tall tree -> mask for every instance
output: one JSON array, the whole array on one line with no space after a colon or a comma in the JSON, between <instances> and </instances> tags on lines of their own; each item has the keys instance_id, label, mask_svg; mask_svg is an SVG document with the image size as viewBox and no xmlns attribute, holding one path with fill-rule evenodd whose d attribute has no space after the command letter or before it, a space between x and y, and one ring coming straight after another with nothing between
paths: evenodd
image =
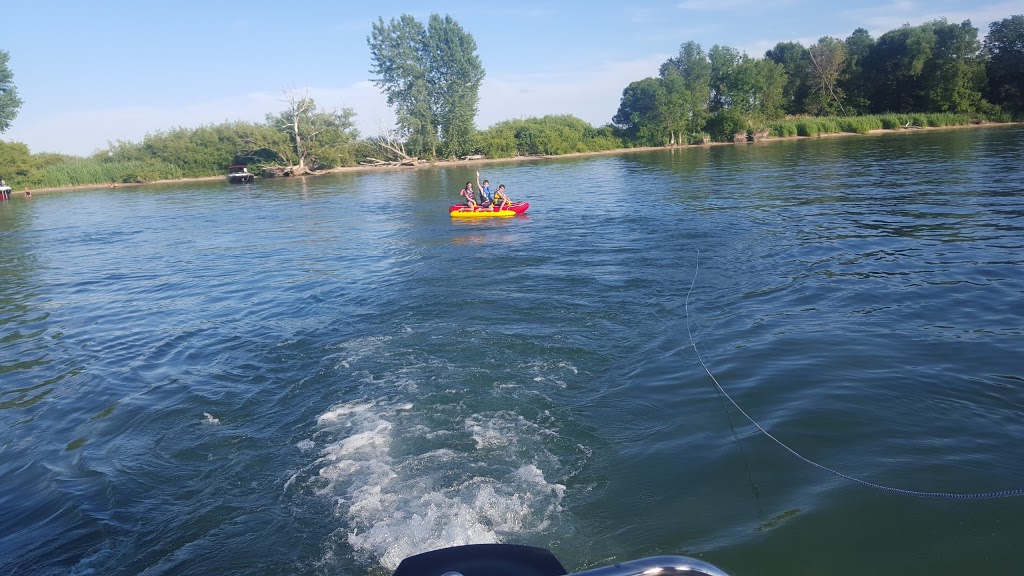
<instances>
[{"instance_id":1,"label":"tall tree","mask_svg":"<svg viewBox=\"0 0 1024 576\"><path fill-rule=\"evenodd\" d=\"M263 142L263 147L272 148L283 161L295 166L299 173L338 165L338 160L343 154L342 148L359 136L353 124L354 112L348 108L337 110L323 110L318 108L314 100L307 93L299 94L295 90L285 92L286 109L278 114L268 114L266 118L267 124L285 136L284 140L275 138L273 142ZM280 146L282 142L287 142L287 147Z\"/></svg>"},{"instance_id":2,"label":"tall tree","mask_svg":"<svg viewBox=\"0 0 1024 576\"><path fill-rule=\"evenodd\" d=\"M710 116L709 106L710 102L712 69L710 60L699 44L691 40L681 45L678 56L668 60L660 67L660 77L665 84L668 100L673 108L672 117L676 132L680 137L679 142L703 141L703 134L706 122Z\"/></svg>"},{"instance_id":3,"label":"tall tree","mask_svg":"<svg viewBox=\"0 0 1024 576\"><path fill-rule=\"evenodd\" d=\"M846 100L852 112L863 113L867 110L869 105L870 89L866 81L866 76L864 70L864 62L874 42L868 31L863 28L857 28L845 41L847 55L846 66L839 84L846 95Z\"/></svg>"},{"instance_id":4,"label":"tall tree","mask_svg":"<svg viewBox=\"0 0 1024 576\"><path fill-rule=\"evenodd\" d=\"M18 96L17 90L13 80L13 74L8 67L9 53L0 49L0 134L9 129L23 102Z\"/></svg>"},{"instance_id":5,"label":"tall tree","mask_svg":"<svg viewBox=\"0 0 1024 576\"><path fill-rule=\"evenodd\" d=\"M783 90L783 107L786 113L793 114L799 114L804 112L808 93L808 69L810 65L809 53L805 47L798 42L779 42L776 46L766 52L765 58L782 66L786 75L786 80Z\"/></svg>"},{"instance_id":6,"label":"tall tree","mask_svg":"<svg viewBox=\"0 0 1024 576\"><path fill-rule=\"evenodd\" d=\"M932 56L926 67L924 87L927 110L966 113L976 110L982 101L981 91L985 82L985 71L977 29L967 19L959 24L948 23L944 18L929 23L936 40Z\"/></svg>"},{"instance_id":7,"label":"tall tree","mask_svg":"<svg viewBox=\"0 0 1024 576\"><path fill-rule=\"evenodd\" d=\"M730 93L731 107L740 113L753 125L760 127L769 121L783 117L784 93L786 78L783 66L766 59L757 59L744 55L727 83Z\"/></svg>"},{"instance_id":8,"label":"tall tree","mask_svg":"<svg viewBox=\"0 0 1024 576\"><path fill-rule=\"evenodd\" d=\"M741 63L742 55L738 50L729 46L714 45L708 53L708 57L711 65L710 80L711 91L709 109L713 114L727 108L731 105L731 92L728 84L733 75L734 69Z\"/></svg>"},{"instance_id":9,"label":"tall tree","mask_svg":"<svg viewBox=\"0 0 1024 576\"><path fill-rule=\"evenodd\" d=\"M900 28L884 33L869 49L864 65L867 81L872 88L871 112L917 112L926 110L926 100L923 89L923 75L935 47L936 39L933 29L928 25L914 26L905 25Z\"/></svg>"},{"instance_id":10,"label":"tall tree","mask_svg":"<svg viewBox=\"0 0 1024 576\"><path fill-rule=\"evenodd\" d=\"M367 41L370 48L375 83L387 96L389 105L394 106L398 123L405 135L410 152L436 156L439 150L443 155L458 155L469 148L479 101L479 91L485 72L476 51L475 39L450 17L431 14L426 27L409 15L404 15L387 23L381 18L373 26Z\"/></svg>"},{"instance_id":11,"label":"tall tree","mask_svg":"<svg viewBox=\"0 0 1024 576\"><path fill-rule=\"evenodd\" d=\"M987 57L986 67L988 82L987 95L990 101L1018 114L1024 114L1024 15L1014 15L1008 18L992 23L984 44Z\"/></svg>"},{"instance_id":12,"label":"tall tree","mask_svg":"<svg viewBox=\"0 0 1024 576\"><path fill-rule=\"evenodd\" d=\"M808 69L809 79L809 94L807 104L807 111L816 115L832 115L845 112L843 105L845 95L838 84L842 78L847 56L846 47L842 41L832 37L827 36L822 38L808 49L810 65Z\"/></svg>"},{"instance_id":13,"label":"tall tree","mask_svg":"<svg viewBox=\"0 0 1024 576\"><path fill-rule=\"evenodd\" d=\"M657 146L669 144L671 136L671 125L667 114L665 85L660 78L649 77L629 84L623 91L619 108L612 122L621 127L636 141L646 145Z\"/></svg>"}]
</instances>

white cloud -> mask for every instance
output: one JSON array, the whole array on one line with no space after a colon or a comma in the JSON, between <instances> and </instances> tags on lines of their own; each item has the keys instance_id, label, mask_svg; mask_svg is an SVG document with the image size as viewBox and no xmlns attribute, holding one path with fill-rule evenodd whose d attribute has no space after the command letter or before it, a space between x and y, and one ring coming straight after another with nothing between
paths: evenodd
<instances>
[{"instance_id":1,"label":"white cloud","mask_svg":"<svg viewBox=\"0 0 1024 576\"><path fill-rule=\"evenodd\" d=\"M978 28L980 39L985 36L991 23L1021 12L1022 8L1020 1L1005 2L984 6L975 4L968 8L952 11L931 4L898 0L886 5L856 10L849 10L842 12L843 19L858 27L864 27L876 38L882 34L899 28L905 24L914 26L944 17L949 23L959 23L965 20L970 20L973 26Z\"/></svg>"}]
</instances>

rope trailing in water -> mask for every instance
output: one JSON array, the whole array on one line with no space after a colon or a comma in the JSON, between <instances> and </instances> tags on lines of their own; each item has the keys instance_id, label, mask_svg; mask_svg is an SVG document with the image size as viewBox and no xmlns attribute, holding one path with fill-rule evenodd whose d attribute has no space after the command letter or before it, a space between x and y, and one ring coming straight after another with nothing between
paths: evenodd
<instances>
[{"instance_id":1,"label":"rope trailing in water","mask_svg":"<svg viewBox=\"0 0 1024 576\"><path fill-rule=\"evenodd\" d=\"M882 485L851 476L809 459L796 451L770 433L745 411L728 393L721 385L705 363L698 350L691 332L688 307L689 299L697 278L699 267L700 252L697 248L696 264L692 281L684 302L684 309L686 317L686 326L691 345L700 364L711 379L720 395L727 399L731 405L762 433L779 446L803 462L842 479L884 492L900 495L926 498L956 500L988 500L1024 496L1024 489L1016 489L1000 491L977 493L965 493L931 492L903 489Z\"/></svg>"}]
</instances>

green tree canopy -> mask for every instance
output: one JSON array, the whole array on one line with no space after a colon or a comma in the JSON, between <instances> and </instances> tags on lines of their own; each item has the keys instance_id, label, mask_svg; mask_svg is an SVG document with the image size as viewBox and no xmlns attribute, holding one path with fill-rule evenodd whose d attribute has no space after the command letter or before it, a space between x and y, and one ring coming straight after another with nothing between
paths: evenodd
<instances>
[{"instance_id":1,"label":"green tree canopy","mask_svg":"<svg viewBox=\"0 0 1024 576\"><path fill-rule=\"evenodd\" d=\"M844 41L847 54L847 58L845 68L839 81L839 86L845 94L850 111L863 114L869 107L870 90L864 69L864 62L874 42L868 31L863 28L858 28Z\"/></svg>"},{"instance_id":2,"label":"green tree canopy","mask_svg":"<svg viewBox=\"0 0 1024 576\"><path fill-rule=\"evenodd\" d=\"M766 52L765 58L782 66L786 76L786 81L783 88L783 108L786 113L793 114L803 113L806 108L806 100L809 94L808 77L808 70L810 66L810 58L808 50L798 42L779 42L776 46Z\"/></svg>"},{"instance_id":3,"label":"green tree canopy","mask_svg":"<svg viewBox=\"0 0 1024 576\"><path fill-rule=\"evenodd\" d=\"M988 58L986 68L988 83L987 95L990 101L1018 114L1024 114L1024 15L1016 15L991 23L989 34L985 37L984 47Z\"/></svg>"},{"instance_id":4,"label":"green tree canopy","mask_svg":"<svg viewBox=\"0 0 1024 576\"><path fill-rule=\"evenodd\" d=\"M669 115L672 119L672 126L681 136L680 141L702 141L705 124L710 116L711 76L712 72L711 61L698 43L690 41L681 45L678 56L670 59L663 63L660 70L660 76L665 83L667 100L674 109Z\"/></svg>"},{"instance_id":5,"label":"green tree canopy","mask_svg":"<svg viewBox=\"0 0 1024 576\"><path fill-rule=\"evenodd\" d=\"M808 77L809 93L806 106L808 112L815 115L834 115L845 112L843 105L846 96L839 84L846 66L847 50L844 42L835 38L827 36L820 39L808 49L809 60Z\"/></svg>"},{"instance_id":6,"label":"green tree canopy","mask_svg":"<svg viewBox=\"0 0 1024 576\"><path fill-rule=\"evenodd\" d=\"M9 59L9 53L0 49L0 133L6 132L10 127L18 112L23 102L18 96L16 87L13 81L13 74L10 70L8 65Z\"/></svg>"},{"instance_id":7,"label":"green tree canopy","mask_svg":"<svg viewBox=\"0 0 1024 576\"><path fill-rule=\"evenodd\" d=\"M346 152L345 147L359 136L352 121L355 115L353 109L329 110L319 109L314 100L305 94L299 95L293 91L286 93L286 109L279 113L266 115L267 125L285 136L288 146L282 148L280 135L263 143L265 148L273 149L288 164L297 166L300 172L307 169L314 170L333 167L341 164Z\"/></svg>"},{"instance_id":8,"label":"green tree canopy","mask_svg":"<svg viewBox=\"0 0 1024 576\"><path fill-rule=\"evenodd\" d=\"M660 78L649 77L629 84L623 91L619 108L613 119L614 124L624 129L631 139L642 145L660 146L669 143L670 124L667 117L666 92L664 84Z\"/></svg>"},{"instance_id":9,"label":"green tree canopy","mask_svg":"<svg viewBox=\"0 0 1024 576\"><path fill-rule=\"evenodd\" d=\"M924 87L925 109L944 112L965 113L977 110L982 100L981 90L985 84L985 69L981 54L981 45L978 35L978 30L968 19L959 24L948 23L944 18L931 23L931 27L936 40L932 56L926 67Z\"/></svg>"},{"instance_id":10,"label":"green tree canopy","mask_svg":"<svg viewBox=\"0 0 1024 576\"><path fill-rule=\"evenodd\" d=\"M410 152L430 155L457 156L470 151L479 98L479 91L485 72L476 51L475 39L450 17L431 14L426 27L409 14L385 23L382 17L373 26L367 41L371 51L373 82L385 92L389 104L395 108L398 123Z\"/></svg>"}]
</instances>

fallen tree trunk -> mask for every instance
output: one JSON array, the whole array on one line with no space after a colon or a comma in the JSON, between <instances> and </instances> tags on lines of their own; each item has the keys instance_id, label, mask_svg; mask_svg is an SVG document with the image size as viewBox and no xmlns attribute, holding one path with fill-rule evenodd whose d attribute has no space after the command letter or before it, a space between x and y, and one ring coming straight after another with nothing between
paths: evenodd
<instances>
[{"instance_id":1,"label":"fallen tree trunk","mask_svg":"<svg viewBox=\"0 0 1024 576\"><path fill-rule=\"evenodd\" d=\"M406 157L405 159L392 161L373 158L368 158L358 164L368 166L382 166L380 167L389 166L393 167L398 166L414 166L421 162L418 158L410 157Z\"/></svg>"},{"instance_id":2,"label":"fallen tree trunk","mask_svg":"<svg viewBox=\"0 0 1024 576\"><path fill-rule=\"evenodd\" d=\"M264 166L260 173L261 177L267 178L301 176L310 175L314 175L319 172L311 170L304 166Z\"/></svg>"}]
</instances>

